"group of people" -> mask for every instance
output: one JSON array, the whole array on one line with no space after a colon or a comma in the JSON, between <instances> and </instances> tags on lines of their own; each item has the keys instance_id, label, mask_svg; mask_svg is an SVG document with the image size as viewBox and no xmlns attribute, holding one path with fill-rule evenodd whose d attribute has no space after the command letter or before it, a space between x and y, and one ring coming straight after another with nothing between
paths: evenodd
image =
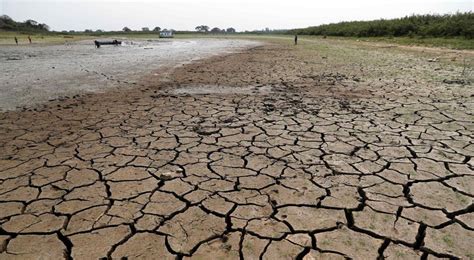
<instances>
[{"instance_id":1,"label":"group of people","mask_svg":"<svg viewBox=\"0 0 474 260\"><path fill-rule=\"evenodd\" d=\"M14 39L17 46L19 43L18 39L15 35ZM32 41L31 36L29 36L27 37L30 44L32 44Z\"/></svg>"}]
</instances>

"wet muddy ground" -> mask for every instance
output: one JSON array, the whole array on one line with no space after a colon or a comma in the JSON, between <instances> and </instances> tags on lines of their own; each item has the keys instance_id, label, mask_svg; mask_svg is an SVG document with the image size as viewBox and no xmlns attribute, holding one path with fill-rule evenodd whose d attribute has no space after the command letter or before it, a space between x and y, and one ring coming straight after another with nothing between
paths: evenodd
<instances>
[{"instance_id":1,"label":"wet muddy ground","mask_svg":"<svg viewBox=\"0 0 474 260\"><path fill-rule=\"evenodd\" d=\"M198 39L191 39L187 40L129 40L123 41L121 46L104 46L97 49L92 40L75 42L63 45L3 46L0 50L0 110L13 110L19 107L35 105L53 99L87 93L104 91L111 88L124 87L138 87L140 78L159 69L163 72L186 63L213 56L238 51L244 48L258 45L260 43L242 40Z\"/></svg>"},{"instance_id":2,"label":"wet muddy ground","mask_svg":"<svg viewBox=\"0 0 474 260\"><path fill-rule=\"evenodd\" d=\"M239 53L216 57L174 69L163 79L160 70L144 77L138 82L145 87L123 89L49 102L41 106L0 114L0 246L0 258L34 259L38 257L80 259L102 258L287 259L434 259L439 258L472 259L474 235L474 90L472 84L472 66L461 65L460 60L472 61L472 54L450 50L421 51L369 46L348 42L318 40L304 41L297 47L277 41Z\"/></svg>"}]
</instances>

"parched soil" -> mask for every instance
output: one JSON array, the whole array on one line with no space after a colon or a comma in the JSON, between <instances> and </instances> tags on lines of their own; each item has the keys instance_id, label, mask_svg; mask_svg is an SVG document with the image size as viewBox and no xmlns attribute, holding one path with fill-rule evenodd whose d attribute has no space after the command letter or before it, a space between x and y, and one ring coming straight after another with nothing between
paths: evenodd
<instances>
[{"instance_id":1,"label":"parched soil","mask_svg":"<svg viewBox=\"0 0 474 260\"><path fill-rule=\"evenodd\" d=\"M433 52L369 46L350 42L328 40L302 41L297 47L276 39L263 46L179 67L165 75L161 71L142 79L142 88L125 89L49 102L42 106L0 114L0 258L39 259L155 258L243 259L399 259L474 258L474 90L472 84L472 54L458 51L439 50L433 58Z\"/></svg>"}]
</instances>

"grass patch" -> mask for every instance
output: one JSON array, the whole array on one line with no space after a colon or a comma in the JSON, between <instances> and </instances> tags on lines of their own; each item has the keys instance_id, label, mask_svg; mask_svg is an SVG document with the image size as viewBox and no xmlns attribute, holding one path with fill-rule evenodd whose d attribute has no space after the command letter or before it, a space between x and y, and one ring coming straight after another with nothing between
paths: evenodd
<instances>
[{"instance_id":1,"label":"grass patch","mask_svg":"<svg viewBox=\"0 0 474 260\"><path fill-rule=\"evenodd\" d=\"M361 38L352 38L350 39L371 42L381 42L400 45L414 46L433 47L441 47L453 49L461 49L474 50L474 40L470 40L465 38L460 37L446 38L432 38L412 37L414 38L406 37L365 37Z\"/></svg>"},{"instance_id":2,"label":"grass patch","mask_svg":"<svg viewBox=\"0 0 474 260\"><path fill-rule=\"evenodd\" d=\"M31 36L33 44L63 44L67 42L76 41L80 40L93 39L94 37L86 35L64 35L60 34L38 33L26 33L18 32L0 31L0 45L15 45L14 37L18 37L19 45L27 45L29 44L27 36Z\"/></svg>"},{"instance_id":3,"label":"grass patch","mask_svg":"<svg viewBox=\"0 0 474 260\"><path fill-rule=\"evenodd\" d=\"M461 202L463 204L467 204L469 203L465 196L462 195L456 192L455 195L459 202Z\"/></svg>"},{"instance_id":4,"label":"grass patch","mask_svg":"<svg viewBox=\"0 0 474 260\"><path fill-rule=\"evenodd\" d=\"M330 241L326 239L325 239L321 241L321 245L326 246L330 245Z\"/></svg>"},{"instance_id":5,"label":"grass patch","mask_svg":"<svg viewBox=\"0 0 474 260\"><path fill-rule=\"evenodd\" d=\"M300 36L300 39L305 39L312 40L310 39L328 40L351 41L361 42L376 43L383 43L397 45L409 46L432 47L436 47L452 49L467 50L474 50L474 40L470 40L462 37L440 38L411 37L335 37L337 36L325 38L321 36ZM292 36L287 37L291 38Z\"/></svg>"},{"instance_id":6,"label":"grass patch","mask_svg":"<svg viewBox=\"0 0 474 260\"><path fill-rule=\"evenodd\" d=\"M443 242L447 245L452 248L454 245L454 243L450 235L446 235L442 237Z\"/></svg>"},{"instance_id":7,"label":"grass patch","mask_svg":"<svg viewBox=\"0 0 474 260\"><path fill-rule=\"evenodd\" d=\"M397 258L399 258L403 259L405 256L405 254L401 251L397 251L396 254Z\"/></svg>"}]
</instances>

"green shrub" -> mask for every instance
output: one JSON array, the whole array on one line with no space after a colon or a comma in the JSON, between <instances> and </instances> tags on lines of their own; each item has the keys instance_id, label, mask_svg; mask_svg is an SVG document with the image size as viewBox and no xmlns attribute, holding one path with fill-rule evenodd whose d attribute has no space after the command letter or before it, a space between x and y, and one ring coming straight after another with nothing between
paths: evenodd
<instances>
[{"instance_id":1,"label":"green shrub","mask_svg":"<svg viewBox=\"0 0 474 260\"><path fill-rule=\"evenodd\" d=\"M335 23L288 31L292 34L311 35L344 36L353 37L378 37L383 36L388 37L392 36L397 37L405 36L412 37L416 36L431 37L456 37L461 36L470 39L474 38L474 13L470 12L462 13L438 15L413 15L400 18L387 20L383 19L370 21L358 21Z\"/></svg>"}]
</instances>

